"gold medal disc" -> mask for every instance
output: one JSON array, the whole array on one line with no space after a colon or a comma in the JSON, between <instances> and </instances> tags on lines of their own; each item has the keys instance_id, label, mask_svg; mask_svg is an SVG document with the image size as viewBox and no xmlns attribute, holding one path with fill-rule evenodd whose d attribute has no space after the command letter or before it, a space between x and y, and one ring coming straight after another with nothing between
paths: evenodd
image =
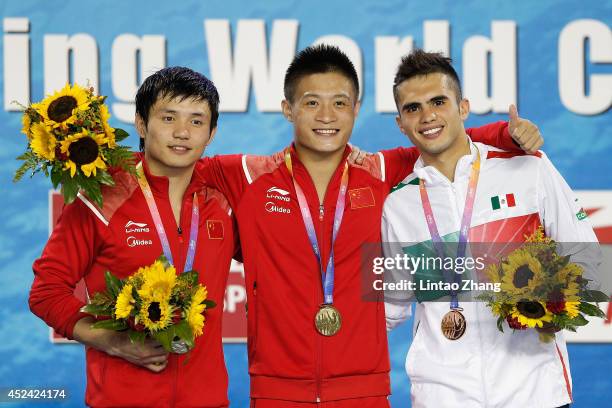
<instances>
[{"instance_id":1,"label":"gold medal disc","mask_svg":"<svg viewBox=\"0 0 612 408\"><path fill-rule=\"evenodd\" d=\"M466 319L460 311L463 309L454 309L445 314L442 320L441 325L441 329L443 334L447 339L452 340L456 340L462 337L466 330Z\"/></svg>"},{"instance_id":2,"label":"gold medal disc","mask_svg":"<svg viewBox=\"0 0 612 408\"><path fill-rule=\"evenodd\" d=\"M329 304L323 304L320 308L316 314L315 319L315 327L319 333L325 336L332 336L336 334L340 330L342 322L341 316L339 312L336 308Z\"/></svg>"}]
</instances>

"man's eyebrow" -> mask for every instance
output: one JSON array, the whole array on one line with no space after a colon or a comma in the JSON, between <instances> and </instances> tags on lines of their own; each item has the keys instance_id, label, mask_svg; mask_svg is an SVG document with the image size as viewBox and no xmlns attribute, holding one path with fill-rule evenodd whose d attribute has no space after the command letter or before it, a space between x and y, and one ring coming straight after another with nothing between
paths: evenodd
<instances>
[{"instance_id":1,"label":"man's eyebrow","mask_svg":"<svg viewBox=\"0 0 612 408\"><path fill-rule=\"evenodd\" d=\"M431 102L441 100L448 100L449 98L447 96L443 95L438 95L438 96L431 97L429 101Z\"/></svg>"},{"instance_id":2,"label":"man's eyebrow","mask_svg":"<svg viewBox=\"0 0 612 408\"><path fill-rule=\"evenodd\" d=\"M403 110L407 109L411 107L419 106L422 105L418 102L407 102L403 104L401 108Z\"/></svg>"},{"instance_id":3,"label":"man's eyebrow","mask_svg":"<svg viewBox=\"0 0 612 408\"><path fill-rule=\"evenodd\" d=\"M188 113L188 115L192 116L195 116L202 117L207 115L203 112L199 111L193 111ZM177 114L178 112L179 111L170 108L166 108L161 110L161 113Z\"/></svg>"}]
</instances>

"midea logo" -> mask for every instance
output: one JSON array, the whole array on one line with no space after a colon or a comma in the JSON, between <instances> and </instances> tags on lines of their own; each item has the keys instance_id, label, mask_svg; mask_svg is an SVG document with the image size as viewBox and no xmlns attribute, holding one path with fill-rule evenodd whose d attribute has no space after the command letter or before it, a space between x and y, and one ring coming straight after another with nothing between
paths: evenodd
<instances>
[{"instance_id":1,"label":"midea logo","mask_svg":"<svg viewBox=\"0 0 612 408\"><path fill-rule=\"evenodd\" d=\"M265 207L266 211L276 213L283 213L288 214L292 213L290 209L278 206L273 202L266 202Z\"/></svg>"}]
</instances>

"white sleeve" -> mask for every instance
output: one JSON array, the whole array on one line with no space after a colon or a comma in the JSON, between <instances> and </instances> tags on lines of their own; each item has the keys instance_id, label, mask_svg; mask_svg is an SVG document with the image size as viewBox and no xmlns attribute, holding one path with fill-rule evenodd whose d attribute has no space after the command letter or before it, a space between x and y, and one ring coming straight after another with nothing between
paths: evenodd
<instances>
[{"instance_id":1,"label":"white sleeve","mask_svg":"<svg viewBox=\"0 0 612 408\"><path fill-rule=\"evenodd\" d=\"M591 280L590 289L597 289L600 281L598 268L602 260L602 252L591 224L570 187L548 158L543 153L538 170L538 192L539 214L545 229L546 235L558 242L560 255L570 255L572 261L581 265L584 269L584 277Z\"/></svg>"},{"instance_id":2,"label":"white sleeve","mask_svg":"<svg viewBox=\"0 0 612 408\"><path fill-rule=\"evenodd\" d=\"M393 329L410 318L412 313L411 301L407 300L400 300L394 299L385 292L385 312L387 332ZM398 254L403 254L403 251L392 225L388 221L385 212L383 210L381 233L382 231L382 245L385 258L394 258ZM386 277L390 273L394 271L385 271Z\"/></svg>"}]
</instances>

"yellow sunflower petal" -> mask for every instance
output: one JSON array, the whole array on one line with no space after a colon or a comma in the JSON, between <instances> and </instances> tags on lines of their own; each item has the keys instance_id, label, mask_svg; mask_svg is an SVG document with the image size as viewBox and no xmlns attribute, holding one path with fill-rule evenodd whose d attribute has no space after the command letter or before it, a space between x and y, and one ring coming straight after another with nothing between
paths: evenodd
<instances>
[{"instance_id":1,"label":"yellow sunflower petal","mask_svg":"<svg viewBox=\"0 0 612 408\"><path fill-rule=\"evenodd\" d=\"M30 141L30 146L35 154L42 158L50 161L55 159L55 149L57 144L57 140L51 131L42 123L37 123L32 126L32 138Z\"/></svg>"},{"instance_id":2,"label":"yellow sunflower petal","mask_svg":"<svg viewBox=\"0 0 612 408\"><path fill-rule=\"evenodd\" d=\"M130 314L133 309L135 301L132 294L133 286L127 283L122 289L117 298L115 309L115 316L118 318L127 318Z\"/></svg>"}]
</instances>

